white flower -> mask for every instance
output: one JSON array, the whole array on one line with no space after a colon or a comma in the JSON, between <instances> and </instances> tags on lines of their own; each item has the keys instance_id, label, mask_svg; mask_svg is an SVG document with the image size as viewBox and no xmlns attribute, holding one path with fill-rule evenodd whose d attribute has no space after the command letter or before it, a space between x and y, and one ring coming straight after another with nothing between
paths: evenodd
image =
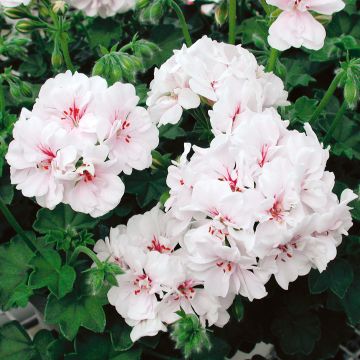
<instances>
[{"instance_id":1,"label":"white flower","mask_svg":"<svg viewBox=\"0 0 360 360\"><path fill-rule=\"evenodd\" d=\"M107 89L106 81L100 77L88 77L85 75L77 72L73 74L69 71L67 71L47 80L40 90L38 98L33 108L33 114L47 121L52 121L57 123L69 132L73 133L78 139L78 146L97 143L97 132L99 125L99 120L94 113L93 101L100 94Z\"/></svg>"},{"instance_id":2,"label":"white flower","mask_svg":"<svg viewBox=\"0 0 360 360\"><path fill-rule=\"evenodd\" d=\"M76 170L77 176L75 184L67 187L64 198L64 202L69 204L75 211L87 213L94 217L102 216L114 208L119 204L124 192L125 187L121 179L117 176L120 172L119 165L116 161L106 160L108 153L107 146L101 145L96 147L91 147L83 151L82 163Z\"/></svg>"},{"instance_id":3,"label":"white flower","mask_svg":"<svg viewBox=\"0 0 360 360\"><path fill-rule=\"evenodd\" d=\"M27 5L29 4L31 0L2 0L1 5L5 7L15 7L19 6L23 4L23 5Z\"/></svg>"},{"instance_id":4,"label":"white flower","mask_svg":"<svg viewBox=\"0 0 360 360\"><path fill-rule=\"evenodd\" d=\"M87 16L99 16L103 18L114 16L117 13L124 13L135 8L136 2L135 0L67 0L69 4L78 9L84 11Z\"/></svg>"},{"instance_id":5,"label":"white flower","mask_svg":"<svg viewBox=\"0 0 360 360\"><path fill-rule=\"evenodd\" d=\"M113 85L97 96L94 103L96 109L94 112L97 117L102 119L98 124L97 132L99 136L109 148L109 155L110 159L116 159L119 163L122 171L126 174L131 174L133 168L137 170L143 170L151 165L152 160L151 151L157 147L159 140L157 127L151 121L148 113L144 108L137 106L139 98L136 94L134 85L129 84L123 84L119 82Z\"/></svg>"},{"instance_id":6,"label":"white flower","mask_svg":"<svg viewBox=\"0 0 360 360\"><path fill-rule=\"evenodd\" d=\"M324 1L320 0L265 0L268 4L276 6L283 11L269 28L268 43L274 48L283 51L292 47L299 47L303 46L310 49L317 50L323 47L326 34L325 29L321 23L316 20L309 11L313 11L321 14L330 15L343 9L345 5L342 0L328 0Z\"/></svg>"},{"instance_id":7,"label":"white flower","mask_svg":"<svg viewBox=\"0 0 360 360\"><path fill-rule=\"evenodd\" d=\"M154 78L150 84L150 91L148 94L147 103L152 120L160 125L171 124L176 124L180 120L183 109L190 109L197 108L200 104L200 97L189 88L189 78L176 63L174 58L171 58L162 65L160 69L155 69Z\"/></svg>"},{"instance_id":8,"label":"white flower","mask_svg":"<svg viewBox=\"0 0 360 360\"><path fill-rule=\"evenodd\" d=\"M14 140L10 143L6 159L10 166L12 184L16 184L17 189L22 191L24 196L32 197L36 197L38 203L51 209L63 200L64 186L64 182L70 181L74 179L74 171L77 158L77 151L75 147L71 145L71 140L67 135L66 131L58 124L54 123L47 123L26 111L22 111L19 121L15 125L13 133Z\"/></svg>"}]
</instances>

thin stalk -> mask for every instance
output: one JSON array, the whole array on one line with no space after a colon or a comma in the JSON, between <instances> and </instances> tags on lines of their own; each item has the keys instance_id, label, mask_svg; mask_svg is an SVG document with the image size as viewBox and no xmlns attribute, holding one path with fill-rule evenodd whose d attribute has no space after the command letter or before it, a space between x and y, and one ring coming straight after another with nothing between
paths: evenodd
<instances>
[{"instance_id":1,"label":"thin stalk","mask_svg":"<svg viewBox=\"0 0 360 360\"><path fill-rule=\"evenodd\" d=\"M133 44L132 42L129 43L120 48L119 52L124 52L132 48Z\"/></svg>"},{"instance_id":2,"label":"thin stalk","mask_svg":"<svg viewBox=\"0 0 360 360\"><path fill-rule=\"evenodd\" d=\"M27 235L21 226L17 221L16 219L10 211L7 206L4 202L0 196L0 210L9 224L14 229L16 233L22 237L24 241L27 245L33 252L37 252L37 247L33 243L32 239L29 237Z\"/></svg>"},{"instance_id":3,"label":"thin stalk","mask_svg":"<svg viewBox=\"0 0 360 360\"><path fill-rule=\"evenodd\" d=\"M79 246L76 248L75 249L70 258L69 263L74 263L80 253L83 253L92 259L98 268L102 267L102 263L93 251L88 248L84 246Z\"/></svg>"},{"instance_id":4,"label":"thin stalk","mask_svg":"<svg viewBox=\"0 0 360 360\"><path fill-rule=\"evenodd\" d=\"M346 111L347 107L345 100L337 112L333 121L325 137L324 138L324 144L330 143L329 142L330 140L333 134L333 133L339 124Z\"/></svg>"},{"instance_id":5,"label":"thin stalk","mask_svg":"<svg viewBox=\"0 0 360 360\"><path fill-rule=\"evenodd\" d=\"M0 81L0 113L4 113L5 111L5 98L4 89L2 81Z\"/></svg>"},{"instance_id":6,"label":"thin stalk","mask_svg":"<svg viewBox=\"0 0 360 360\"><path fill-rule=\"evenodd\" d=\"M266 2L266 0L260 0L260 2L265 11L267 16L270 16L271 12L271 10L269 6Z\"/></svg>"},{"instance_id":7,"label":"thin stalk","mask_svg":"<svg viewBox=\"0 0 360 360\"><path fill-rule=\"evenodd\" d=\"M229 43L231 44L235 44L236 30L236 0L229 0Z\"/></svg>"},{"instance_id":8,"label":"thin stalk","mask_svg":"<svg viewBox=\"0 0 360 360\"><path fill-rule=\"evenodd\" d=\"M266 68L266 71L269 72L274 71L276 63L279 53L280 52L276 49L272 48L271 49L268 61Z\"/></svg>"},{"instance_id":9,"label":"thin stalk","mask_svg":"<svg viewBox=\"0 0 360 360\"><path fill-rule=\"evenodd\" d=\"M341 71L334 78L324 95L318 106L314 112L309 122L310 123L314 123L318 118L321 113L327 105L329 102L333 94L341 81L345 75L345 72Z\"/></svg>"},{"instance_id":10,"label":"thin stalk","mask_svg":"<svg viewBox=\"0 0 360 360\"><path fill-rule=\"evenodd\" d=\"M177 3L176 4L175 0L170 0L169 3L169 4L173 10L174 10L178 17L182 30L184 36L185 42L188 47L192 45L192 42L188 27L183 13L181 9Z\"/></svg>"},{"instance_id":11,"label":"thin stalk","mask_svg":"<svg viewBox=\"0 0 360 360\"><path fill-rule=\"evenodd\" d=\"M72 72L76 71L72 63L69 52L67 37L67 34L62 32L59 37L60 45L64 60L67 67Z\"/></svg>"}]
</instances>

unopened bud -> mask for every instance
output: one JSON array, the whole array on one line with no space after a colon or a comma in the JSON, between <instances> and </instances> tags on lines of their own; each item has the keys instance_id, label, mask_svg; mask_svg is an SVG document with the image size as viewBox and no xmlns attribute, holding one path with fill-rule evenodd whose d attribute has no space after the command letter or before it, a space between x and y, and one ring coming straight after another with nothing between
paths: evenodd
<instances>
[{"instance_id":1,"label":"unopened bud","mask_svg":"<svg viewBox=\"0 0 360 360\"><path fill-rule=\"evenodd\" d=\"M218 25L221 26L227 21L228 15L228 8L227 1L222 1L222 3L218 6L215 9L215 20Z\"/></svg>"},{"instance_id":2,"label":"unopened bud","mask_svg":"<svg viewBox=\"0 0 360 360\"><path fill-rule=\"evenodd\" d=\"M3 10L3 14L8 17L8 18L17 20L20 19L26 18L29 14L26 8L20 7L17 7L13 8L6 8Z\"/></svg>"},{"instance_id":3,"label":"unopened bud","mask_svg":"<svg viewBox=\"0 0 360 360\"><path fill-rule=\"evenodd\" d=\"M156 24L164 14L164 9L165 5L164 1L160 0L155 0L148 6L141 11L140 17L140 21L147 23L149 23Z\"/></svg>"},{"instance_id":4,"label":"unopened bud","mask_svg":"<svg viewBox=\"0 0 360 360\"><path fill-rule=\"evenodd\" d=\"M53 9L54 13L61 15L65 14L68 8L68 6L65 1L61 0L56 0L53 5Z\"/></svg>"},{"instance_id":5,"label":"unopened bud","mask_svg":"<svg viewBox=\"0 0 360 360\"><path fill-rule=\"evenodd\" d=\"M40 22L31 20L20 20L15 26L18 31L22 33L28 33L37 29L38 29L46 27L45 25Z\"/></svg>"},{"instance_id":6,"label":"unopened bud","mask_svg":"<svg viewBox=\"0 0 360 360\"><path fill-rule=\"evenodd\" d=\"M62 54L58 48L54 48L51 58L51 62L54 68L56 69L60 68L63 63L63 58Z\"/></svg>"},{"instance_id":7,"label":"unopened bud","mask_svg":"<svg viewBox=\"0 0 360 360\"><path fill-rule=\"evenodd\" d=\"M137 0L136 5L136 6L138 9L142 9L149 5L150 0Z\"/></svg>"},{"instance_id":8,"label":"unopened bud","mask_svg":"<svg viewBox=\"0 0 360 360\"><path fill-rule=\"evenodd\" d=\"M32 89L30 84L26 82L22 82L20 85L20 90L21 94L25 97L31 97L32 95Z\"/></svg>"}]
</instances>

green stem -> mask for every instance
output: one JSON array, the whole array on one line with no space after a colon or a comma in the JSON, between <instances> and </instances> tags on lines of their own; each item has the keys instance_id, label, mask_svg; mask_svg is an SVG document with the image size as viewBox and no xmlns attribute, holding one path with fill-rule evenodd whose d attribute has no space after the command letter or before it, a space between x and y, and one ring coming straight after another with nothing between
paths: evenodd
<instances>
[{"instance_id":1,"label":"green stem","mask_svg":"<svg viewBox=\"0 0 360 360\"><path fill-rule=\"evenodd\" d=\"M4 113L5 111L5 98L3 84L1 80L0 85L0 113Z\"/></svg>"},{"instance_id":2,"label":"green stem","mask_svg":"<svg viewBox=\"0 0 360 360\"><path fill-rule=\"evenodd\" d=\"M314 123L318 118L321 113L327 105L343 77L345 76L345 72L341 71L335 76L326 92L325 93L323 97L318 106L314 112L309 122L310 123Z\"/></svg>"},{"instance_id":3,"label":"green stem","mask_svg":"<svg viewBox=\"0 0 360 360\"><path fill-rule=\"evenodd\" d=\"M330 140L333 134L333 133L339 124L347 109L347 106L345 100L337 112L333 121L323 141L325 145L326 144L329 143Z\"/></svg>"},{"instance_id":4,"label":"green stem","mask_svg":"<svg viewBox=\"0 0 360 360\"><path fill-rule=\"evenodd\" d=\"M34 246L33 240L29 237L27 235L21 226L17 221L16 219L10 211L7 206L4 202L0 196L0 209L5 218L10 225L15 231L16 233L20 235L28 246L33 252L37 252L37 248L35 244Z\"/></svg>"},{"instance_id":5,"label":"green stem","mask_svg":"<svg viewBox=\"0 0 360 360\"><path fill-rule=\"evenodd\" d=\"M265 11L267 16L270 16L271 12L271 10L269 6L266 2L266 0L260 0L261 4Z\"/></svg>"},{"instance_id":6,"label":"green stem","mask_svg":"<svg viewBox=\"0 0 360 360\"><path fill-rule=\"evenodd\" d=\"M177 3L176 4L175 0L169 0L169 4L170 6L176 13L180 22L180 23L184 37L186 44L188 47L192 45L192 42L188 27L183 13L181 9Z\"/></svg>"},{"instance_id":7,"label":"green stem","mask_svg":"<svg viewBox=\"0 0 360 360\"><path fill-rule=\"evenodd\" d=\"M132 48L133 44L132 42L129 43L120 48L119 52L124 52Z\"/></svg>"},{"instance_id":8,"label":"green stem","mask_svg":"<svg viewBox=\"0 0 360 360\"><path fill-rule=\"evenodd\" d=\"M67 67L72 72L76 71L72 63L69 52L67 37L67 34L63 32L62 32L59 37L61 50L63 55L64 60Z\"/></svg>"},{"instance_id":9,"label":"green stem","mask_svg":"<svg viewBox=\"0 0 360 360\"><path fill-rule=\"evenodd\" d=\"M85 254L92 259L98 268L99 268L102 266L102 262L100 260L93 251L88 248L84 246L78 246L74 251L70 258L69 264L70 263L74 263L80 253L84 253Z\"/></svg>"},{"instance_id":10,"label":"green stem","mask_svg":"<svg viewBox=\"0 0 360 360\"><path fill-rule=\"evenodd\" d=\"M269 72L274 71L275 67L279 52L277 49L271 48L271 49L268 61L266 68L266 71Z\"/></svg>"},{"instance_id":11,"label":"green stem","mask_svg":"<svg viewBox=\"0 0 360 360\"><path fill-rule=\"evenodd\" d=\"M235 44L236 32L236 0L229 0L229 43L231 44Z\"/></svg>"}]
</instances>

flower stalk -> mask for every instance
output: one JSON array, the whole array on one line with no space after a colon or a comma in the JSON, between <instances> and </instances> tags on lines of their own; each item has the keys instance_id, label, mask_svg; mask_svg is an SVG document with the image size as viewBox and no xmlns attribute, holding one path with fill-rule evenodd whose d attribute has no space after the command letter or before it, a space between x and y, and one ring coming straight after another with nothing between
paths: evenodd
<instances>
[{"instance_id":1,"label":"flower stalk","mask_svg":"<svg viewBox=\"0 0 360 360\"><path fill-rule=\"evenodd\" d=\"M276 63L279 53L279 52L277 49L271 48L270 53L268 60L267 67L266 65L266 70L267 72L271 72L274 71Z\"/></svg>"},{"instance_id":2,"label":"flower stalk","mask_svg":"<svg viewBox=\"0 0 360 360\"><path fill-rule=\"evenodd\" d=\"M347 109L347 106L346 101L343 101L343 102L336 114L334 119L325 137L323 142L326 144L329 143L330 140L335 130L339 124L345 113Z\"/></svg>"},{"instance_id":3,"label":"flower stalk","mask_svg":"<svg viewBox=\"0 0 360 360\"><path fill-rule=\"evenodd\" d=\"M93 260L97 267L101 269L102 263L93 251L88 248L84 246L78 246L74 251L71 256L69 262L71 264L75 262L75 261L81 252L82 253L86 255Z\"/></svg>"},{"instance_id":4,"label":"flower stalk","mask_svg":"<svg viewBox=\"0 0 360 360\"><path fill-rule=\"evenodd\" d=\"M231 44L235 44L236 32L236 0L229 0L229 43Z\"/></svg>"},{"instance_id":5,"label":"flower stalk","mask_svg":"<svg viewBox=\"0 0 360 360\"><path fill-rule=\"evenodd\" d=\"M309 122L311 124L315 122L318 118L321 113L327 105L339 84L345 75L345 72L341 71L337 73L324 95L318 106L314 112Z\"/></svg>"},{"instance_id":6,"label":"flower stalk","mask_svg":"<svg viewBox=\"0 0 360 360\"><path fill-rule=\"evenodd\" d=\"M185 42L188 47L192 45L192 42L188 27L183 13L180 7L176 2L175 0L169 0L169 5L175 12L178 17L182 30L184 36Z\"/></svg>"},{"instance_id":7,"label":"flower stalk","mask_svg":"<svg viewBox=\"0 0 360 360\"><path fill-rule=\"evenodd\" d=\"M0 113L4 113L5 111L5 97L3 85L2 81L0 81Z\"/></svg>"}]
</instances>

